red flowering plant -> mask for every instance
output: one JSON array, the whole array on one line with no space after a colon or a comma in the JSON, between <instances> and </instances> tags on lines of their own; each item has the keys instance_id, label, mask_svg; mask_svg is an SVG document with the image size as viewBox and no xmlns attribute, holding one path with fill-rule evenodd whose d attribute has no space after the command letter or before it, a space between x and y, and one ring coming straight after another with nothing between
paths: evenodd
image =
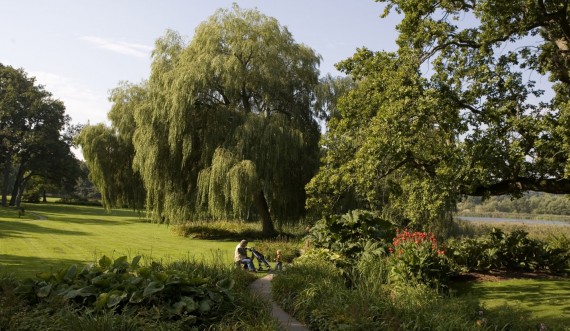
<instances>
[{"instance_id":1,"label":"red flowering plant","mask_svg":"<svg viewBox=\"0 0 570 331\"><path fill-rule=\"evenodd\" d=\"M434 234L427 232L413 232L407 229L397 229L396 236L393 240L392 245L389 249L390 279L394 282L402 282L406 283L412 281L424 283L433 286L445 285L452 272L450 261L445 254L444 245L439 244Z\"/></svg>"}]
</instances>

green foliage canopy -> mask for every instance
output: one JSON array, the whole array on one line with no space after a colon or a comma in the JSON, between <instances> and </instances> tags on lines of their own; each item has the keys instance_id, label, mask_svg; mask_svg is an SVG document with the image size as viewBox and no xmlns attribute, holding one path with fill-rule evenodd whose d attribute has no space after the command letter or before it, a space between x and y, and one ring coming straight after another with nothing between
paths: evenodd
<instances>
[{"instance_id":1,"label":"green foliage canopy","mask_svg":"<svg viewBox=\"0 0 570 331\"><path fill-rule=\"evenodd\" d=\"M89 177L94 184L99 188L103 205L108 208L128 206L128 207L139 210L144 208L145 192L142 182L139 175L135 173L132 167L132 158L134 154L132 143L122 141L112 129L102 124L85 127L77 139L79 144L82 146L83 155L90 170Z\"/></svg>"},{"instance_id":2,"label":"green foliage canopy","mask_svg":"<svg viewBox=\"0 0 570 331\"><path fill-rule=\"evenodd\" d=\"M398 52L392 53L359 49L353 57L338 64L338 68L356 79L358 87L339 102L339 116L328 123L329 131L325 140L326 152L320 172L308 186L310 197L308 205L326 211L340 211L358 206L382 211L387 218L429 226L450 218L450 212L462 195L484 196L506 194L517 196L529 190L561 194L570 192L570 182L568 178L570 142L568 77L570 33L568 1L458 1L386 0L386 16L393 9L403 17L399 25ZM553 83L553 97L549 98L533 79L547 74Z\"/></svg>"},{"instance_id":3,"label":"green foliage canopy","mask_svg":"<svg viewBox=\"0 0 570 331\"><path fill-rule=\"evenodd\" d=\"M112 90L109 98L113 105L108 117L112 123L111 128L102 124L85 126L77 138L77 143L82 147L83 155L90 170L89 177L101 192L103 205L108 208L127 206L131 208L140 210L144 208L146 193L141 177L133 168L133 160L135 153L133 142L133 138L136 127L135 112L145 111L148 104L148 88L145 82L138 85L125 82L121 82L118 87Z\"/></svg>"},{"instance_id":4,"label":"green foliage canopy","mask_svg":"<svg viewBox=\"0 0 570 331\"><path fill-rule=\"evenodd\" d=\"M119 137L133 146L132 166L141 178L147 193L146 204L155 220L170 223L183 222L192 218L243 219L260 216L267 234L274 232L272 216L279 221L297 218L304 213L305 195L304 187L317 170L319 130L314 109L315 87L318 83L320 57L309 47L295 42L290 32L275 20L254 10L242 10L236 5L230 10L220 10L196 28L193 39L187 43L177 32L169 31L156 42L149 81L138 85L124 85L113 91L111 99L114 103L110 116L114 132L105 133L106 137ZM94 137L85 137L84 143L92 144ZM103 134L104 128L92 128Z\"/></svg>"},{"instance_id":5,"label":"green foliage canopy","mask_svg":"<svg viewBox=\"0 0 570 331\"><path fill-rule=\"evenodd\" d=\"M72 183L79 172L79 163L71 151L71 133L63 131L69 127L70 118L65 113L65 106L61 101L53 98L51 94L35 82L35 78L27 76L23 69L18 69L0 64L0 168L3 172L2 181L2 205L7 205L8 184L13 182L11 205L18 205L27 185L33 177L40 177L46 182L50 182L56 185Z\"/></svg>"}]
</instances>

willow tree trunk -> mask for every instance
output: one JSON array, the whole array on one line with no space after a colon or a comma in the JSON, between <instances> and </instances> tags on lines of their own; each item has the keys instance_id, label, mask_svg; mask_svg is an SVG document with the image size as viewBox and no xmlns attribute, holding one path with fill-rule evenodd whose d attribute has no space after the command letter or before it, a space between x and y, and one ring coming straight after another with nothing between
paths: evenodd
<instances>
[{"instance_id":1,"label":"willow tree trunk","mask_svg":"<svg viewBox=\"0 0 570 331\"><path fill-rule=\"evenodd\" d=\"M262 224L262 233L264 237L271 237L275 235L275 229L272 221L267 202L265 198L263 190L261 190L258 194L255 199L255 205L258 212L260 216Z\"/></svg>"}]
</instances>

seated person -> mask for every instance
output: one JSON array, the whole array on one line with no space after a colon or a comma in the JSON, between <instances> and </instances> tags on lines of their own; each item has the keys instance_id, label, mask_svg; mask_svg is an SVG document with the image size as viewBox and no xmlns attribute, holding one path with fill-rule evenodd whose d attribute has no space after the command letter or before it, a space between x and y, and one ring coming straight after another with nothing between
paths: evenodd
<instances>
[{"instance_id":1,"label":"seated person","mask_svg":"<svg viewBox=\"0 0 570 331\"><path fill-rule=\"evenodd\" d=\"M247 247L248 241L246 240L242 240L236 247L235 251L234 260L236 263L245 264L247 267L249 271L255 271L255 269L252 260L248 257L247 252Z\"/></svg>"}]
</instances>

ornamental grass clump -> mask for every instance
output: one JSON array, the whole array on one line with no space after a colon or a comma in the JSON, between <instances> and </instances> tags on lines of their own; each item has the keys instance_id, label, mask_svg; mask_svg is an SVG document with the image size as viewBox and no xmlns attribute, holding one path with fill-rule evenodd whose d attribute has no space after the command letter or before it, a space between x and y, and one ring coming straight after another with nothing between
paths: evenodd
<instances>
[{"instance_id":1,"label":"ornamental grass clump","mask_svg":"<svg viewBox=\"0 0 570 331\"><path fill-rule=\"evenodd\" d=\"M443 245L439 244L434 234L426 232L412 232L407 229L397 229L396 236L393 240L392 247L388 248L391 254L388 258L389 274L390 281L396 283L402 283L417 282L437 287L441 285L445 285L448 279L453 273L450 262L445 253Z\"/></svg>"}]
</instances>

